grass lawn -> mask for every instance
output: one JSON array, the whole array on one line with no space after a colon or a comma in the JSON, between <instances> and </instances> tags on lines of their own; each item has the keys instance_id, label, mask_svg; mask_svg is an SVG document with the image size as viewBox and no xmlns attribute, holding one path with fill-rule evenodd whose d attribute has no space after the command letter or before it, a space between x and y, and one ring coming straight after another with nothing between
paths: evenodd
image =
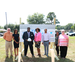
<instances>
[{"instance_id":1,"label":"grass lawn","mask_svg":"<svg viewBox=\"0 0 75 75\"><path fill-rule=\"evenodd\" d=\"M44 53L44 48L42 44L41 46L41 55L42 57L39 58L37 55L37 51L34 45L34 53L35 57L32 58L30 51L31 50L28 50L27 57L24 57L24 55L22 52L21 59L23 62L51 62L51 53L49 49L49 57L45 56L43 56ZM66 59L61 59L61 57L59 61L58 61L55 59L56 62L75 62L75 36L71 37L73 36L69 37L69 46ZM15 57L14 56L12 57L11 58L9 54L9 58L6 58L5 49L5 40L2 38L0 38L0 62L18 62L16 61L15 61ZM13 53L14 55L14 51L13 49ZM10 50L9 53L10 55Z\"/></svg>"}]
</instances>

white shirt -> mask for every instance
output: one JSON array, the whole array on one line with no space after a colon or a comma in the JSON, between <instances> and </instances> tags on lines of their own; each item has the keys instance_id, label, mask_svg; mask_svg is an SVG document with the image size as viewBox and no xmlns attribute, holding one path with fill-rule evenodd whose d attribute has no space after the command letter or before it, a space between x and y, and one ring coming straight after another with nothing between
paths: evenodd
<instances>
[{"instance_id":1,"label":"white shirt","mask_svg":"<svg viewBox=\"0 0 75 75\"><path fill-rule=\"evenodd\" d=\"M42 36L42 42L47 41L49 40L50 43L50 35L49 33L44 33Z\"/></svg>"}]
</instances>

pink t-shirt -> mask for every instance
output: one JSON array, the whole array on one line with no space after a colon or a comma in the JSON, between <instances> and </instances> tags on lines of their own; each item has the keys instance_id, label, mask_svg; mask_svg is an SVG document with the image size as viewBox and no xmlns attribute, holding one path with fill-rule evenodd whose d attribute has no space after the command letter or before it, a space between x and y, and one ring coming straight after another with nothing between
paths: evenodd
<instances>
[{"instance_id":1,"label":"pink t-shirt","mask_svg":"<svg viewBox=\"0 0 75 75\"><path fill-rule=\"evenodd\" d=\"M62 33L59 37L59 46L67 46L68 44L68 39L69 39L67 35L66 34L62 35Z\"/></svg>"},{"instance_id":2,"label":"pink t-shirt","mask_svg":"<svg viewBox=\"0 0 75 75\"><path fill-rule=\"evenodd\" d=\"M34 41L41 41L41 36L42 36L40 32L36 33L35 34Z\"/></svg>"}]
</instances>

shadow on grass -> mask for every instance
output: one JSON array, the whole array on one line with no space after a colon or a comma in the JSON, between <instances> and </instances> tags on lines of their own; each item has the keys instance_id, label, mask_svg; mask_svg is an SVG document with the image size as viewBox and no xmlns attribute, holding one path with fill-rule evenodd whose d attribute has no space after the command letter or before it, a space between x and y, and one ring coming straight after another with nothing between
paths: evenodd
<instances>
[{"instance_id":1,"label":"shadow on grass","mask_svg":"<svg viewBox=\"0 0 75 75\"><path fill-rule=\"evenodd\" d=\"M55 60L57 62L74 62L74 61L67 58L64 59L60 58L59 61Z\"/></svg>"},{"instance_id":2,"label":"shadow on grass","mask_svg":"<svg viewBox=\"0 0 75 75\"><path fill-rule=\"evenodd\" d=\"M29 58L31 57L25 57L22 55L21 54L22 58L22 61L25 62L51 62L51 57L44 58L42 57L37 58L35 57Z\"/></svg>"},{"instance_id":3,"label":"shadow on grass","mask_svg":"<svg viewBox=\"0 0 75 75\"><path fill-rule=\"evenodd\" d=\"M13 57L8 58L10 57L6 58L5 57L5 62L13 62Z\"/></svg>"},{"instance_id":4,"label":"shadow on grass","mask_svg":"<svg viewBox=\"0 0 75 75\"><path fill-rule=\"evenodd\" d=\"M44 58L42 57L37 58L35 57L29 58L31 57L25 57L22 55L21 54L22 58L22 61L25 62L51 62L51 57ZM64 59L60 58L59 61L57 61L55 58L55 62L56 62L75 62L67 58Z\"/></svg>"},{"instance_id":5,"label":"shadow on grass","mask_svg":"<svg viewBox=\"0 0 75 75\"><path fill-rule=\"evenodd\" d=\"M21 54L22 60L22 62L51 62L51 57L44 57L46 58L42 57L37 57L39 58L35 57L25 57L22 55ZM69 62L74 62L74 61L67 58L64 59L60 58L59 61L57 61L55 58L55 62ZM5 58L5 62L13 62L13 57L9 57L11 58ZM18 62L18 60L15 60L15 62Z\"/></svg>"}]
</instances>

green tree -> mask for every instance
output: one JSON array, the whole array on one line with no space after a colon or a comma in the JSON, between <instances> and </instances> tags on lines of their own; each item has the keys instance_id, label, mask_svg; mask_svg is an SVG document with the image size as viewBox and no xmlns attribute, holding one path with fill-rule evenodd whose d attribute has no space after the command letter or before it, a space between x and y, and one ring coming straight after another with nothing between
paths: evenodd
<instances>
[{"instance_id":1,"label":"green tree","mask_svg":"<svg viewBox=\"0 0 75 75\"><path fill-rule=\"evenodd\" d=\"M10 28L13 33L14 28L14 24L8 24L8 28ZM5 24L4 29L6 29L6 25Z\"/></svg>"},{"instance_id":2,"label":"green tree","mask_svg":"<svg viewBox=\"0 0 75 75\"><path fill-rule=\"evenodd\" d=\"M49 12L47 16L46 22L53 24L52 23L53 19L57 17L56 16L54 12Z\"/></svg>"},{"instance_id":3,"label":"green tree","mask_svg":"<svg viewBox=\"0 0 75 75\"><path fill-rule=\"evenodd\" d=\"M36 13L32 14L34 15L28 16L27 22L30 24L41 24L45 23L44 19L44 15L42 14Z\"/></svg>"},{"instance_id":4,"label":"green tree","mask_svg":"<svg viewBox=\"0 0 75 75\"><path fill-rule=\"evenodd\" d=\"M54 23L54 18L56 18L56 16L54 12L49 12L47 16L46 23L50 23L50 24ZM57 19L56 20L57 22Z\"/></svg>"},{"instance_id":5,"label":"green tree","mask_svg":"<svg viewBox=\"0 0 75 75\"><path fill-rule=\"evenodd\" d=\"M72 23L68 23L65 27L64 29L67 30L71 30L71 27L74 25Z\"/></svg>"},{"instance_id":6,"label":"green tree","mask_svg":"<svg viewBox=\"0 0 75 75\"><path fill-rule=\"evenodd\" d=\"M3 29L2 25L1 27L0 25L0 29Z\"/></svg>"},{"instance_id":7,"label":"green tree","mask_svg":"<svg viewBox=\"0 0 75 75\"><path fill-rule=\"evenodd\" d=\"M72 27L71 25L71 29L74 30L75 30L75 23Z\"/></svg>"},{"instance_id":8,"label":"green tree","mask_svg":"<svg viewBox=\"0 0 75 75\"><path fill-rule=\"evenodd\" d=\"M19 26L21 25L16 25L15 24L14 29L17 29L19 32Z\"/></svg>"}]
</instances>

